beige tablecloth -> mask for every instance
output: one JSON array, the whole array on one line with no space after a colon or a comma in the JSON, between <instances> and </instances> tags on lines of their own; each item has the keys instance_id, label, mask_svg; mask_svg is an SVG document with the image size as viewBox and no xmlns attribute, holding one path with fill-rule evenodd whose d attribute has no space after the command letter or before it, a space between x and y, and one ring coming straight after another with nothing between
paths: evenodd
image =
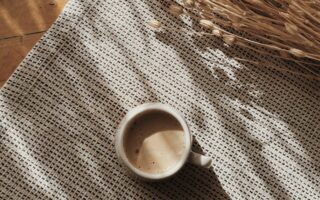
<instances>
[{"instance_id":1,"label":"beige tablecloth","mask_svg":"<svg viewBox=\"0 0 320 200\"><path fill-rule=\"evenodd\" d=\"M319 82L268 68L237 61L236 57L261 60L280 67L294 67L282 62L235 47L228 47L214 37L193 35L176 31L155 31L146 26L147 21L155 18L172 28L189 28L194 23L185 18L181 21L166 12L167 3L156 0L109 0L77 1L71 0L57 21L22 63L0 93L0 199L232 199L320 199L320 107ZM145 102L160 102L172 105L184 114L196 139L193 149L204 152L215 160L213 169L207 170L188 165L175 177L168 182L158 183L144 183L131 179L120 166L116 157L113 142L117 127L121 119L130 108Z\"/></svg>"}]
</instances>

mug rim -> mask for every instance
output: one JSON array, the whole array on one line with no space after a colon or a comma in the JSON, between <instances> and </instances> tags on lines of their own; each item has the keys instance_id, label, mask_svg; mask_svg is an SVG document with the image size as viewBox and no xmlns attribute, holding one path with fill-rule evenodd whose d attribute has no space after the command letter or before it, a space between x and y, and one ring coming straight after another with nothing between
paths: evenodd
<instances>
[{"instance_id":1,"label":"mug rim","mask_svg":"<svg viewBox=\"0 0 320 200\"><path fill-rule=\"evenodd\" d=\"M188 125L185 120L182 116L176 109L169 105L160 103L146 103L138 106L129 111L122 120L120 124L116 138L116 148L118 156L131 171L135 174L145 179L152 180L159 180L168 178L175 174L183 167L187 160L189 156L191 149L191 136ZM153 173L155 174L145 172L133 166L129 160L125 152L124 141L124 137L127 129L131 123L135 119L142 114L152 110L157 111L162 111L167 113L174 117L179 123L183 129L184 133L185 143L185 149L181 159L173 168L164 172L160 173Z\"/></svg>"}]
</instances>

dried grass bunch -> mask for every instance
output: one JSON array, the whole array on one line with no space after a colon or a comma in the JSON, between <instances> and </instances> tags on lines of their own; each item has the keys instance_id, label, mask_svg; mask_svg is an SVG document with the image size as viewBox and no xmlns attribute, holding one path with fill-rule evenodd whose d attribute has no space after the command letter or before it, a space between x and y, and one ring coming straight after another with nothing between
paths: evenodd
<instances>
[{"instance_id":1,"label":"dried grass bunch","mask_svg":"<svg viewBox=\"0 0 320 200\"><path fill-rule=\"evenodd\" d=\"M169 7L169 12L176 16L186 14L198 22L200 26L206 29L205 34L213 35L220 38L228 45L238 45L242 47L251 49L260 53L293 61L299 64L306 63L319 66L320 56L320 0L183 0L182 2L174 4ZM273 51L262 51L263 47ZM152 22L149 23L152 27Z\"/></svg>"}]
</instances>

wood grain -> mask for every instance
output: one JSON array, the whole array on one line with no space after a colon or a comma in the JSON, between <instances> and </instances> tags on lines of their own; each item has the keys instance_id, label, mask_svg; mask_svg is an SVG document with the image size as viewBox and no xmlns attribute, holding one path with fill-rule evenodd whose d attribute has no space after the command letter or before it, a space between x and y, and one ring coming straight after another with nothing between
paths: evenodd
<instances>
[{"instance_id":1,"label":"wood grain","mask_svg":"<svg viewBox=\"0 0 320 200\"><path fill-rule=\"evenodd\" d=\"M8 79L15 69L35 44L48 29L56 19L63 9L68 0L0 0L0 88L4 83Z\"/></svg>"},{"instance_id":2,"label":"wood grain","mask_svg":"<svg viewBox=\"0 0 320 200\"><path fill-rule=\"evenodd\" d=\"M33 34L25 36L9 38L0 42L0 81L3 81L9 78L12 73L13 73L15 69L27 54L34 45L41 37L44 33L35 33L37 34Z\"/></svg>"}]
</instances>

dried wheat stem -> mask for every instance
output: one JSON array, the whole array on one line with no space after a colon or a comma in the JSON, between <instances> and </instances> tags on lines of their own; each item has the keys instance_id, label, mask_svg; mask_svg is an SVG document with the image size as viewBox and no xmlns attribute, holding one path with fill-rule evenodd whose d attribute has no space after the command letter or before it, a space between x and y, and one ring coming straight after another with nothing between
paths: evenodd
<instances>
[{"instance_id":1,"label":"dried wheat stem","mask_svg":"<svg viewBox=\"0 0 320 200\"><path fill-rule=\"evenodd\" d=\"M302 73L293 71L285 68L278 67L272 64L274 66L267 65L267 63L255 61L244 59L236 57L233 59L239 60L237 61L242 61L250 63L257 67L261 67L263 64L263 67L270 68L283 72L286 72L295 75L301 76L309 79L314 80L320 81L320 77L319 76L315 76Z\"/></svg>"},{"instance_id":2,"label":"dried wheat stem","mask_svg":"<svg viewBox=\"0 0 320 200\"><path fill-rule=\"evenodd\" d=\"M292 5L293 5L297 8L305 13L309 17L315 21L319 21L319 19L315 17L306 9L305 9L299 5L296 1L291 1ZM305 6L306 4L303 3L303 1L300 1L298 2ZM309 8L310 10L310 7Z\"/></svg>"},{"instance_id":3,"label":"dried wheat stem","mask_svg":"<svg viewBox=\"0 0 320 200\"><path fill-rule=\"evenodd\" d=\"M239 42L235 44L254 51L260 53L260 54L274 57L296 62L301 64L305 64L313 66L319 66L320 68L320 62L319 64L307 62L299 60L293 59L294 58L280 56L266 52L267 51L260 50L256 48L252 47L245 43L239 43ZM208 35L213 36L216 34L205 32L198 32L192 29L179 29L162 26L162 30L164 30L172 32L177 32L191 34L200 35L198 36L204 35ZM238 38L238 39L242 39L242 37L235 35L234 34L224 30L217 27L215 27L219 30L230 35L232 35ZM279 48L275 46L271 48L275 50L279 50ZM280 50L284 52L289 53L289 51L280 49Z\"/></svg>"},{"instance_id":4,"label":"dried wheat stem","mask_svg":"<svg viewBox=\"0 0 320 200\"><path fill-rule=\"evenodd\" d=\"M304 64L320 67L320 4L319 0L241 0L237 1L233 0L182 0L182 5L171 5L168 10L174 15L178 16L184 14L199 22L199 25L206 29L206 32L198 32L187 30L165 29L171 31L189 33L199 35L212 35L221 38L227 45L237 45L252 50L261 54L295 62L305 69ZM274 54L264 50L266 49L275 51ZM309 70L311 74L318 75Z\"/></svg>"}]
</instances>

